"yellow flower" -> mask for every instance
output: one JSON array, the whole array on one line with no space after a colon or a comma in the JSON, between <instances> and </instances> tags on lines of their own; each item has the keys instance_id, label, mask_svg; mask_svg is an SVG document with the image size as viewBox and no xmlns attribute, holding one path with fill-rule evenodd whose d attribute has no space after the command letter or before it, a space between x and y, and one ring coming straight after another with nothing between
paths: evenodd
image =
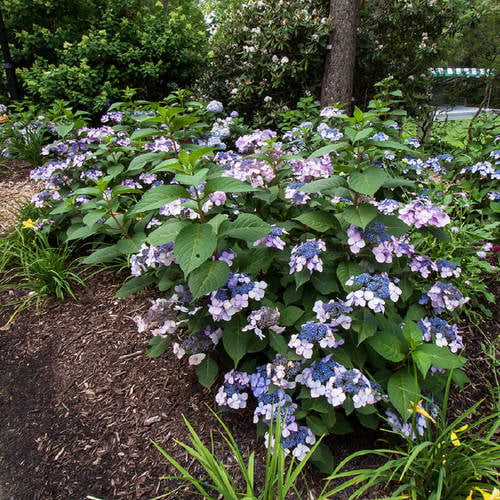
<instances>
[{"instance_id":1,"label":"yellow flower","mask_svg":"<svg viewBox=\"0 0 500 500\"><path fill-rule=\"evenodd\" d=\"M478 491L482 494L483 498L483 500L499 500L500 498L500 491L498 488L494 488L492 492L490 493L481 489L477 487L473 488ZM469 494L469 497L465 500L472 500L472 496L473 490L471 490Z\"/></svg>"},{"instance_id":2,"label":"yellow flower","mask_svg":"<svg viewBox=\"0 0 500 500\"><path fill-rule=\"evenodd\" d=\"M26 219L28 220L23 221L22 225L23 229L32 229L36 225L37 221L33 221L30 219Z\"/></svg>"},{"instance_id":3,"label":"yellow flower","mask_svg":"<svg viewBox=\"0 0 500 500\"><path fill-rule=\"evenodd\" d=\"M465 431L468 427L468 425L465 425L457 429L455 430L457 431L451 431L450 434L450 439L453 445L456 446L460 446L461 444L460 439L459 441L457 433Z\"/></svg>"},{"instance_id":4,"label":"yellow flower","mask_svg":"<svg viewBox=\"0 0 500 500\"><path fill-rule=\"evenodd\" d=\"M415 406L413 411L420 414L426 418L430 420L434 423L436 423L435 419L421 406L422 400L420 400ZM410 412L412 411L411 409Z\"/></svg>"}]
</instances>

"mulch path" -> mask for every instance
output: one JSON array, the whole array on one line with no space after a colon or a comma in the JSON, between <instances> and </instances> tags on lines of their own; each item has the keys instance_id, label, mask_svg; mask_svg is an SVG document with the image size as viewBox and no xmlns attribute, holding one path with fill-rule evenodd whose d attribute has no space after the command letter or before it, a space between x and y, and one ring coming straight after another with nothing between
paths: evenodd
<instances>
[{"instance_id":1,"label":"mulch path","mask_svg":"<svg viewBox=\"0 0 500 500\"><path fill-rule=\"evenodd\" d=\"M64 303L52 301L38 312L31 308L19 313L9 330L0 330L0 492L0 500L84 499L89 495L107 500L125 498L152 498L176 487L182 487L171 497L182 499L200 498L179 481L159 479L175 471L152 445L154 440L193 474L202 477L200 468L174 440L188 442L189 438L182 416L187 418L206 443L210 443L210 431L218 428L207 406L214 408L217 383L211 391L198 384L193 367L169 354L152 360L143 354L150 334L137 332L132 316L145 312L158 293L150 290L122 300L114 297L125 276L108 271L89 278L86 287L76 289L77 300ZM479 342L494 339L498 332L498 322L494 319L479 328L470 328L464 339L467 345L464 355L470 359L467 371L473 383L453 399L453 412L459 412L488 393L487 382L492 380ZM225 413L223 417L244 453L263 447L261 442L256 443L251 410ZM328 441L338 461L355 450L373 446L377 435L367 430L360 430L355 435L335 437ZM215 451L229 470L236 470L236 465L220 440L215 439ZM305 474L310 488L317 493L321 490L321 475L309 468ZM0 291L0 306L21 298L20 290ZM24 183L24 178L16 178L0 181L0 194L5 187ZM0 326L6 322L14 306L0 307Z\"/></svg>"}]
</instances>

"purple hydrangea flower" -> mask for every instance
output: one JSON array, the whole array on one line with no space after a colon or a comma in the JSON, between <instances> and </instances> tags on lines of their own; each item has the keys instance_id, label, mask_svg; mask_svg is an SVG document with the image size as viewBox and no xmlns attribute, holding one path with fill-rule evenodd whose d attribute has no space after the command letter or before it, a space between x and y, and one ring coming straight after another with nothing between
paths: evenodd
<instances>
[{"instance_id":1,"label":"purple hydrangea flower","mask_svg":"<svg viewBox=\"0 0 500 500\"><path fill-rule=\"evenodd\" d=\"M426 317L417 322L423 334L423 340L426 342L430 342L434 341L440 347L448 346L451 352L456 353L461 349L463 349L462 337L458 333L458 325L451 325L442 319L437 317L430 318Z\"/></svg>"},{"instance_id":2,"label":"purple hydrangea flower","mask_svg":"<svg viewBox=\"0 0 500 500\"><path fill-rule=\"evenodd\" d=\"M416 228L431 226L442 227L450 223L450 217L444 212L443 208L432 204L428 199L417 198L405 206L399 209L399 218L408 225L415 225Z\"/></svg>"},{"instance_id":3,"label":"purple hydrangea flower","mask_svg":"<svg viewBox=\"0 0 500 500\"><path fill-rule=\"evenodd\" d=\"M420 304L430 304L438 315L441 313L443 309L450 311L462 306L469 301L469 297L464 297L458 289L453 285L449 283L445 283L438 281L428 290L424 294L419 301Z\"/></svg>"},{"instance_id":4,"label":"purple hydrangea flower","mask_svg":"<svg viewBox=\"0 0 500 500\"><path fill-rule=\"evenodd\" d=\"M296 353L306 359L310 359L312 356L315 344L319 344L320 347L325 348L334 348L344 343L342 340L337 341L334 336L334 331L329 325L322 323L317 323L310 321L303 325L302 325L300 333L292 335L288 345L290 348L294 349Z\"/></svg>"},{"instance_id":5,"label":"purple hydrangea flower","mask_svg":"<svg viewBox=\"0 0 500 500\"><path fill-rule=\"evenodd\" d=\"M395 278L395 283L390 281L387 273L383 273L372 275L365 273L360 275L351 277L346 283L347 286L360 285L362 288L347 295L345 304L350 307L355 306L363 307L367 306L375 312L385 312L385 299L389 298L395 303L403 291L394 284L398 282Z\"/></svg>"},{"instance_id":6,"label":"purple hydrangea flower","mask_svg":"<svg viewBox=\"0 0 500 500\"><path fill-rule=\"evenodd\" d=\"M224 385L220 387L215 398L218 405L221 406L228 406L229 408L236 409L245 408L247 404L248 392L246 392L249 388L250 382L248 374L244 372L239 372L234 369L224 375Z\"/></svg>"},{"instance_id":7,"label":"purple hydrangea flower","mask_svg":"<svg viewBox=\"0 0 500 500\"><path fill-rule=\"evenodd\" d=\"M326 250L326 244L321 240L309 239L300 245L296 245L292 250L291 255L291 259L289 264L290 268L290 274L301 271L305 267L312 274L313 271L323 272L323 263L319 255Z\"/></svg>"}]
</instances>

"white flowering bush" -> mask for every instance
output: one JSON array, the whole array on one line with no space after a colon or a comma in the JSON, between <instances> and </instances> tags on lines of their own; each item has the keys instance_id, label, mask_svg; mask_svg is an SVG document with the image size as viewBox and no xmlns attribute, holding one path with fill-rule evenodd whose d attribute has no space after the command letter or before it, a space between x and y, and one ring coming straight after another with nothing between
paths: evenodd
<instances>
[{"instance_id":1,"label":"white flowering bush","mask_svg":"<svg viewBox=\"0 0 500 500\"><path fill-rule=\"evenodd\" d=\"M275 115L275 111L286 106L294 106L305 92L318 92L324 63L324 57L331 25L328 19L328 9L323 1L281 0L274 2L267 0L250 0L214 13L221 18L216 20L216 28L210 42L212 56L209 68L200 85L206 93L230 104L256 121L264 121Z\"/></svg>"},{"instance_id":2,"label":"white flowering bush","mask_svg":"<svg viewBox=\"0 0 500 500\"><path fill-rule=\"evenodd\" d=\"M447 370L460 368L466 361L459 354L464 342L455 322L459 308L468 301L453 283L461 270L455 263L418 254L411 240L419 233L445 234L452 221L444 208L420 193L417 183L400 176L409 168L417 143L401 141L397 123L383 118L390 110L378 101L365 113L356 108L351 118L331 107L284 133L266 129L235 136L240 123L234 113L225 116L221 102L211 102L208 106L188 101L179 94L161 103L116 104L103 118L101 127L80 129L74 136L45 147L48 163L32 171L32 178L45 183L45 190L32 199L37 206L44 207L53 225L45 227L66 239L92 243L95 247L85 262L94 264L128 256L132 276L117 294L122 297L155 282L162 294L146 315L134 318L140 331L152 333L147 355L160 356L171 346L176 357L188 356L203 386L209 387L224 373L215 401L221 406L236 409L254 406L254 422L265 427L281 415L283 448L301 460L319 434L348 432L351 417L372 428L379 426L378 407L392 408L405 424L409 410L423 392L439 401ZM458 369L453 371L453 379L461 385L467 379Z\"/></svg>"}]
</instances>

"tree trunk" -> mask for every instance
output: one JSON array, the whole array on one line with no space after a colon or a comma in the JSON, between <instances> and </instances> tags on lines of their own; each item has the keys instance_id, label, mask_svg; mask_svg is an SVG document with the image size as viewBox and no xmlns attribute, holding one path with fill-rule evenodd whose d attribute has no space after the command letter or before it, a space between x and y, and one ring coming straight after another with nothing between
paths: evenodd
<instances>
[{"instance_id":1,"label":"tree trunk","mask_svg":"<svg viewBox=\"0 0 500 500\"><path fill-rule=\"evenodd\" d=\"M349 112L353 93L354 70L356 51L357 26L359 5L359 0L330 0L330 15L333 25L333 30L327 52L322 82L321 101L322 107L336 102L346 103Z\"/></svg>"},{"instance_id":2,"label":"tree trunk","mask_svg":"<svg viewBox=\"0 0 500 500\"><path fill-rule=\"evenodd\" d=\"M4 67L6 72L7 80L7 87L13 101L17 101L20 100L20 92L18 82L16 77L15 68L12 61L9 47L7 37L7 31L3 19L1 11L0 12L0 43L4 61Z\"/></svg>"}]
</instances>

